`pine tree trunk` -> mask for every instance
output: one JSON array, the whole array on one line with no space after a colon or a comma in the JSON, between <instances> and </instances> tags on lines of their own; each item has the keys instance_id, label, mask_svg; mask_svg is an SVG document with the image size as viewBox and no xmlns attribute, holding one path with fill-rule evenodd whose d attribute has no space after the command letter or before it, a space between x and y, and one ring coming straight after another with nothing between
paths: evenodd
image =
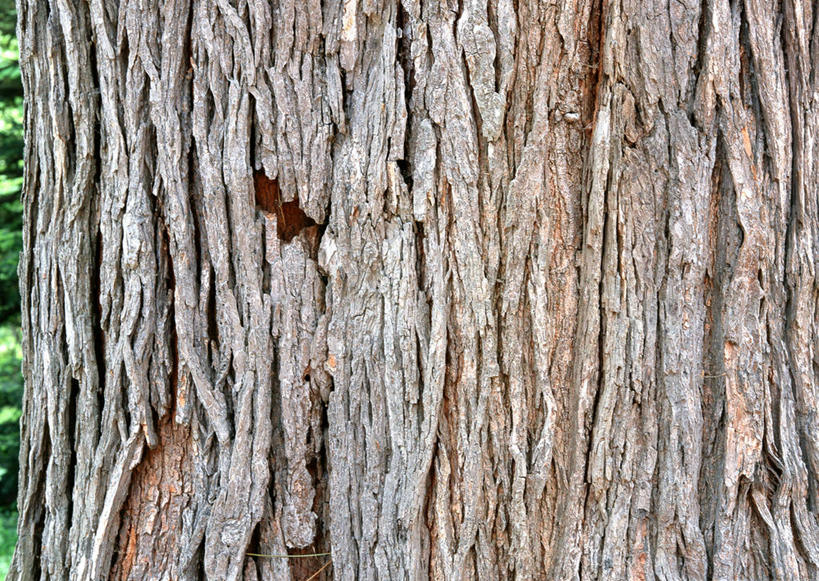
<instances>
[{"instance_id":1,"label":"pine tree trunk","mask_svg":"<svg viewBox=\"0 0 819 581\"><path fill-rule=\"evenodd\" d=\"M687 1L583 0L308 0L123 1L19 0L19 32L26 103L25 247L21 260L26 391L22 424L19 540L10 579L305 579L331 559L321 579L819 579L819 283L819 9L804 0ZM332 555L292 560L259 555L327 553Z\"/></svg>"}]
</instances>

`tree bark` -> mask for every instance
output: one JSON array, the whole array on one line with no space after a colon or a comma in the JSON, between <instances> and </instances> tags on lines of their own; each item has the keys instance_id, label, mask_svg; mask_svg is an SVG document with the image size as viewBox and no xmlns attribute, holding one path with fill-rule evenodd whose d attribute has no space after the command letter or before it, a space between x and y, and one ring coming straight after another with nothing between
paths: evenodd
<instances>
[{"instance_id":1,"label":"tree bark","mask_svg":"<svg viewBox=\"0 0 819 581\"><path fill-rule=\"evenodd\" d=\"M25 233L21 266L26 390L22 422L19 540L9 579L305 579L331 559L321 576L340 579L819 579L819 284L819 9L804 0L689 1L583 0L328 0L144 1L18 0L19 34L26 103ZM332 555L282 559L287 553Z\"/></svg>"}]
</instances>

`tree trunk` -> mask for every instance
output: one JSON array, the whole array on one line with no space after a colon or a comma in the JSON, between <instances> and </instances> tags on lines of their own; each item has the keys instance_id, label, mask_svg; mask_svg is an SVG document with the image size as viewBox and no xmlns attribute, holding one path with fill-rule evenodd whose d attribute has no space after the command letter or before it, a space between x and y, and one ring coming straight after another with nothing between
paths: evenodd
<instances>
[{"instance_id":1,"label":"tree trunk","mask_svg":"<svg viewBox=\"0 0 819 581\"><path fill-rule=\"evenodd\" d=\"M338 579L819 579L819 283L819 9L804 0L687 1L585 0L308 0L165 1L19 0L19 32L26 101L25 247L21 260L26 391L22 422L19 541L10 579L305 579L331 560L320 576ZM332 555L285 559L286 553Z\"/></svg>"}]
</instances>

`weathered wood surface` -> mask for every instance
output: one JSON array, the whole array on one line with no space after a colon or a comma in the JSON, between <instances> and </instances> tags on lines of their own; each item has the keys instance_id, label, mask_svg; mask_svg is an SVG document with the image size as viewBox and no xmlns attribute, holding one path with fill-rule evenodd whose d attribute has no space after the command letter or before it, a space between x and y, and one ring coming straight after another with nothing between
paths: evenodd
<instances>
[{"instance_id":1,"label":"weathered wood surface","mask_svg":"<svg viewBox=\"0 0 819 581\"><path fill-rule=\"evenodd\" d=\"M26 96L25 248L21 260L26 391L22 424L19 540L10 579L304 579L326 562L320 558L288 561L247 555L331 551L335 579L819 579L819 291L816 268L819 251L819 9L805 0L572 0L560 3L537 0L213 0L18 0L21 59Z\"/></svg>"}]
</instances>

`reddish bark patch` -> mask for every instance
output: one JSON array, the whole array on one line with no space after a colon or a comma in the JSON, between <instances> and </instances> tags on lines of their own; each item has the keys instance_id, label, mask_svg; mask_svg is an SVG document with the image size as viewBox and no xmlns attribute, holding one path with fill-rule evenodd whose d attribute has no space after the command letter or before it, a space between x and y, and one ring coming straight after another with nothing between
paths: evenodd
<instances>
[{"instance_id":1,"label":"reddish bark patch","mask_svg":"<svg viewBox=\"0 0 819 581\"><path fill-rule=\"evenodd\" d=\"M158 427L159 444L153 449L148 451L133 473L128 497L121 512L122 518L112 571L111 579L148 579L157 578L174 571L180 548L184 546L182 514L190 502L193 492L190 429L186 426L176 424L172 419L172 414L167 414Z\"/></svg>"},{"instance_id":2,"label":"reddish bark patch","mask_svg":"<svg viewBox=\"0 0 819 581\"><path fill-rule=\"evenodd\" d=\"M280 192L278 180L271 180L262 172L256 172L254 176L255 198L257 206L264 211L278 214L280 203Z\"/></svg>"},{"instance_id":3,"label":"reddish bark patch","mask_svg":"<svg viewBox=\"0 0 819 581\"><path fill-rule=\"evenodd\" d=\"M254 179L256 204L262 211L277 215L277 235L282 241L289 242L304 229L317 226L315 221L304 213L300 207L298 198L288 202L282 202L278 180L269 178L262 172L255 172Z\"/></svg>"}]
</instances>

